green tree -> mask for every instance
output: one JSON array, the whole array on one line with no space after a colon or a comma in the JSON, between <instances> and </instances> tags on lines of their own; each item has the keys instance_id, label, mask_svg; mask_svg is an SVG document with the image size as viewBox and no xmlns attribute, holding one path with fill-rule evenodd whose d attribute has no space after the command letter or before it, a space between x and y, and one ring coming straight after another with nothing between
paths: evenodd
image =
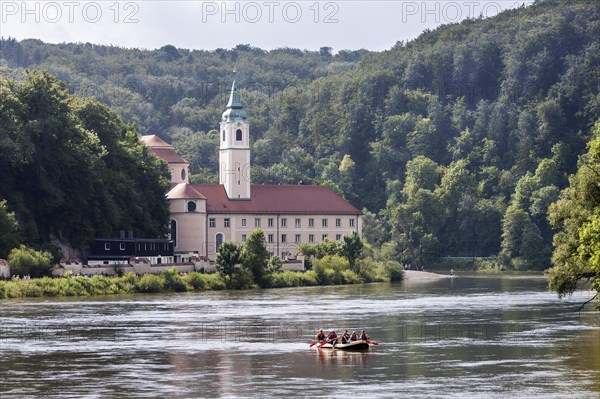
<instances>
[{"instance_id":1,"label":"green tree","mask_svg":"<svg viewBox=\"0 0 600 399\"><path fill-rule=\"evenodd\" d=\"M266 278L269 256L264 235L263 229L257 229L249 236L244 246L242 253L242 263L252 274L255 282L261 286L264 286L267 282Z\"/></svg>"},{"instance_id":2,"label":"green tree","mask_svg":"<svg viewBox=\"0 0 600 399\"><path fill-rule=\"evenodd\" d=\"M5 259L13 248L17 247L20 241L20 234L17 220L15 218L14 212L8 212L6 200L0 200L0 258Z\"/></svg>"},{"instance_id":3,"label":"green tree","mask_svg":"<svg viewBox=\"0 0 600 399\"><path fill-rule=\"evenodd\" d=\"M600 120L593 129L593 138L588 144L588 152L580 158L577 172L569 178L570 185L561 192L559 200L550 206L549 215L550 222L557 231L553 238L554 248L552 256L552 268L547 271L547 276L550 288L556 291L561 296L571 294L577 287L578 281L583 280L591 281L593 287L600 296L600 270L598 266L598 215L600 211Z\"/></svg>"},{"instance_id":4,"label":"green tree","mask_svg":"<svg viewBox=\"0 0 600 399\"><path fill-rule=\"evenodd\" d=\"M242 256L242 248L237 244L228 240L220 246L215 262L215 267L218 273L225 279L229 279L236 274L238 268L241 264Z\"/></svg>"},{"instance_id":5,"label":"green tree","mask_svg":"<svg viewBox=\"0 0 600 399\"><path fill-rule=\"evenodd\" d=\"M364 245L357 233L358 232L351 232L353 233L343 236L343 243L340 249L340 255L347 259L351 269L358 273L357 261L362 255Z\"/></svg>"},{"instance_id":6,"label":"green tree","mask_svg":"<svg viewBox=\"0 0 600 399\"><path fill-rule=\"evenodd\" d=\"M28 275L32 277L39 277L49 275L52 267L52 255L46 252L40 252L33 249L29 248L24 245L21 245L17 248L12 249L8 256L8 262L10 266L12 274L23 276Z\"/></svg>"},{"instance_id":7,"label":"green tree","mask_svg":"<svg viewBox=\"0 0 600 399\"><path fill-rule=\"evenodd\" d=\"M283 263L279 256L275 255L269 259L267 267L268 274L272 274L279 273L282 271L282 265Z\"/></svg>"}]
</instances>

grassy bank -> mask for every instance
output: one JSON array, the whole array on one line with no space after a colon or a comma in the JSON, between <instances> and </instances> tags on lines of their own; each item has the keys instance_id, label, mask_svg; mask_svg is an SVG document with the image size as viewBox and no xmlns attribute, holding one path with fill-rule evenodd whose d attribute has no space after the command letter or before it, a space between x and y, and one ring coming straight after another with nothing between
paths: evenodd
<instances>
[{"instance_id":1,"label":"grassy bank","mask_svg":"<svg viewBox=\"0 0 600 399\"><path fill-rule=\"evenodd\" d=\"M12 298L82 296L125 294L140 293L157 293L220 290L226 289L226 284L222 276L216 273L208 274L194 272L181 276L174 270L169 270L158 274L150 274L139 276L130 273L120 277L94 276L90 277L76 276L67 276L63 278L55 278L47 277L31 279L17 279L9 281L0 281L0 299ZM314 263L313 269L306 272L295 272L287 271L274 273L269 276L269 287L274 288L344 284L356 284L380 281L400 280L403 274L394 263L384 263L364 262L357 272L349 269L348 265L335 257L325 258ZM257 287L252 281L241 288L252 288Z\"/></svg>"}]
</instances>

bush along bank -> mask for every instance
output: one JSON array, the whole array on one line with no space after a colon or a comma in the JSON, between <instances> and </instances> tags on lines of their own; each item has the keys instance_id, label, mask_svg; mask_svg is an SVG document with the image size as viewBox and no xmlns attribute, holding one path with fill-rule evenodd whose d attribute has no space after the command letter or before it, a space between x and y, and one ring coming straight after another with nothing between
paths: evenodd
<instances>
[{"instance_id":1,"label":"bush along bank","mask_svg":"<svg viewBox=\"0 0 600 399\"><path fill-rule=\"evenodd\" d=\"M0 299L34 297L60 297L152 293L182 292L256 288L258 284L246 273L246 280L236 286L231 284L228 278L218 273L209 274L197 272L180 275L174 268L158 274L148 274L141 276L129 273L121 277L94 276L90 277L66 275L62 278L47 277L28 279L15 279L8 281L0 281ZM275 288L346 284L358 284L372 282L399 281L402 277L402 270L399 264L392 262L379 262L365 261L358 273L354 272L343 258L332 256L314 261L313 269L305 272L279 271L268 274L262 286L266 288Z\"/></svg>"}]
</instances>

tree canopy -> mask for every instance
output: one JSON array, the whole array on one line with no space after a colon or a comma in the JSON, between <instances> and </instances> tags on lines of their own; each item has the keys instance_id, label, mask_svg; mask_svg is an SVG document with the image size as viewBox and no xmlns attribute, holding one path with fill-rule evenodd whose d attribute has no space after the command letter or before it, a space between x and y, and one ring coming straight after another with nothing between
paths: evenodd
<instances>
[{"instance_id":1,"label":"tree canopy","mask_svg":"<svg viewBox=\"0 0 600 399\"><path fill-rule=\"evenodd\" d=\"M577 283L581 280L588 280L600 296L600 120L595 125L592 138L588 145L588 152L580 157L577 172L569 178L569 186L561 192L559 200L550 206L550 222L558 230L554 237L554 251L552 255L553 267L548 270L547 274L551 288L555 290L562 296L572 293L577 287Z\"/></svg>"},{"instance_id":2,"label":"tree canopy","mask_svg":"<svg viewBox=\"0 0 600 399\"><path fill-rule=\"evenodd\" d=\"M94 237L116 236L120 229L133 230L138 237L159 237L165 233L169 215L169 210L164 194L168 186L169 173L165 163L149 153L139 139L139 135L133 126L127 124L105 105L92 98L81 98L69 94L66 86L56 78L45 72L27 72L23 81L12 80L5 69L0 76L0 167L1 172L0 201L0 234L14 234L15 224L12 218L16 219L22 240L29 245L45 247L52 241L83 250Z\"/></svg>"}]
</instances>

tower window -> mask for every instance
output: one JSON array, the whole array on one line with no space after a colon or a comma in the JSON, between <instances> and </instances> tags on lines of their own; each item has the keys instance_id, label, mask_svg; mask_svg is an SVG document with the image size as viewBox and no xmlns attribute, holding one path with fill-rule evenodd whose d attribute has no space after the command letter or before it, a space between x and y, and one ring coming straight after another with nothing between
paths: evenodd
<instances>
[{"instance_id":1,"label":"tower window","mask_svg":"<svg viewBox=\"0 0 600 399\"><path fill-rule=\"evenodd\" d=\"M185 169L182 169L181 172L181 180L184 181L185 181L186 177L186 173Z\"/></svg>"},{"instance_id":2,"label":"tower window","mask_svg":"<svg viewBox=\"0 0 600 399\"><path fill-rule=\"evenodd\" d=\"M187 208L188 212L195 212L197 208L197 206L195 202L193 201L189 201L187 204Z\"/></svg>"},{"instance_id":3,"label":"tower window","mask_svg":"<svg viewBox=\"0 0 600 399\"><path fill-rule=\"evenodd\" d=\"M178 246L177 245L177 223L175 220L171 220L170 231L170 238L173 242L174 247ZM144 249L146 249L145 246L144 244Z\"/></svg>"},{"instance_id":4,"label":"tower window","mask_svg":"<svg viewBox=\"0 0 600 399\"><path fill-rule=\"evenodd\" d=\"M236 141L242 141L242 130L240 129L239 128L236 132Z\"/></svg>"},{"instance_id":5,"label":"tower window","mask_svg":"<svg viewBox=\"0 0 600 399\"><path fill-rule=\"evenodd\" d=\"M224 129L222 132L222 141L225 141L225 136L226 138L225 134L226 134Z\"/></svg>"}]
</instances>

